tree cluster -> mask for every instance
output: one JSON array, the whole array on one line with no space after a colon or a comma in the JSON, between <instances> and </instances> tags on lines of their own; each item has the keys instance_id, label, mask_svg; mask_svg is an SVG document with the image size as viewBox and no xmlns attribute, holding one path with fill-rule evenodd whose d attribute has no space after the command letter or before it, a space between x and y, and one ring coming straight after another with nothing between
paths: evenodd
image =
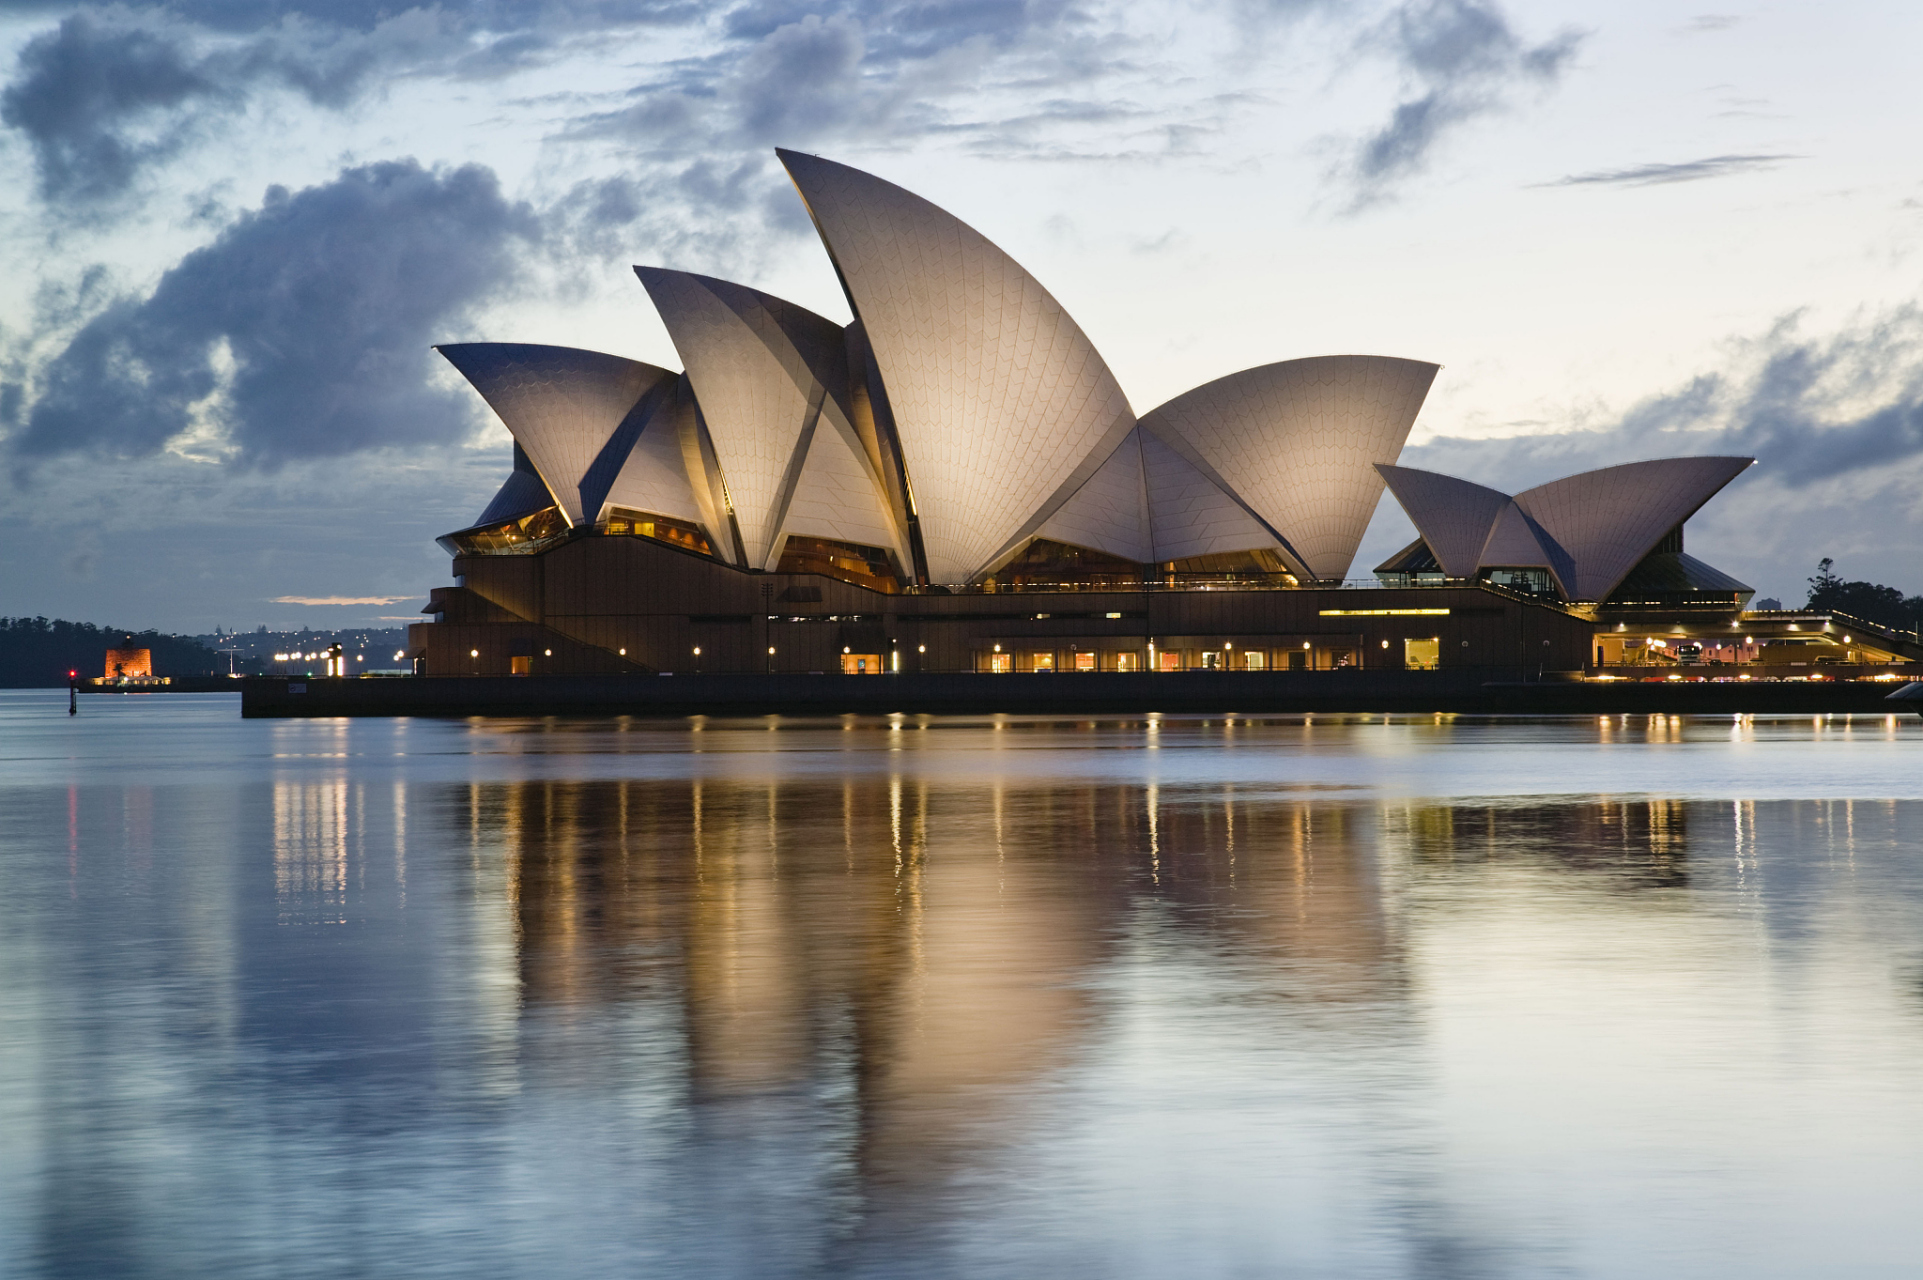
<instances>
[{"instance_id":1,"label":"tree cluster","mask_svg":"<svg viewBox=\"0 0 1923 1280\"><path fill-rule=\"evenodd\" d=\"M1826 557L1819 562L1818 573L1808 579L1809 589L1807 607L1814 611L1835 611L1898 630L1913 631L1923 627L1923 595L1906 596L1897 588L1861 581L1848 581L1833 572L1833 559Z\"/></svg>"},{"instance_id":2,"label":"tree cluster","mask_svg":"<svg viewBox=\"0 0 1923 1280\"><path fill-rule=\"evenodd\" d=\"M225 674L228 670L228 658L191 638L157 633L152 630L136 632L44 617L0 617L0 688L58 687L67 684L69 671L77 671L82 679L104 675L105 652L111 648L144 648L151 651L154 675L175 676Z\"/></svg>"}]
</instances>

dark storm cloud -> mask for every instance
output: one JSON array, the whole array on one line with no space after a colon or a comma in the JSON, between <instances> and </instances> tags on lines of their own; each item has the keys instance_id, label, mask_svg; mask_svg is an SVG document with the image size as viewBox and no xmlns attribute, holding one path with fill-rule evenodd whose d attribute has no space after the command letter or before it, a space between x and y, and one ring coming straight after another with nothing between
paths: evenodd
<instances>
[{"instance_id":1,"label":"dark storm cloud","mask_svg":"<svg viewBox=\"0 0 1923 1280\"><path fill-rule=\"evenodd\" d=\"M1527 44L1497 7L1482 0L1416 0L1399 6L1368 38L1368 43L1393 55L1415 92L1396 105L1387 124L1359 143L1352 160L1353 208L1380 201L1396 183L1425 169L1442 138L1469 120L1504 108L1515 88L1553 86L1573 59L1583 37L1569 30L1542 44Z\"/></svg>"},{"instance_id":2,"label":"dark storm cloud","mask_svg":"<svg viewBox=\"0 0 1923 1280\"><path fill-rule=\"evenodd\" d=\"M229 91L176 40L143 29L103 29L84 16L63 20L56 32L31 40L19 57L15 78L0 93L0 121L25 134L33 149L41 194L51 200L95 201L125 190L143 164L175 151L183 138L181 124L163 117L190 102L229 99ZM140 125L149 126L144 137L134 132Z\"/></svg>"},{"instance_id":3,"label":"dark storm cloud","mask_svg":"<svg viewBox=\"0 0 1923 1280\"><path fill-rule=\"evenodd\" d=\"M1821 341L1800 337L1792 317L1743 350L1735 372L1709 372L1636 405L1607 429L1484 440L1442 437L1411 450L1415 463L1504 486L1523 487L1575 471L1641 458L1683 454L1752 456L1759 460L1761 474L1784 487L1800 488L1839 477L1874 472L1923 458L1923 311L1908 308L1865 327Z\"/></svg>"},{"instance_id":4,"label":"dark storm cloud","mask_svg":"<svg viewBox=\"0 0 1923 1280\"><path fill-rule=\"evenodd\" d=\"M338 108L356 99L378 75L465 51L468 43L436 13L414 9L366 33L293 24L245 41L210 42L178 24L153 23L118 12L105 19L77 13L26 44L18 58L13 79L0 92L0 121L23 134L33 151L41 197L52 203L95 207L127 192L145 166L172 155L212 120L239 110L264 85L296 92L320 106Z\"/></svg>"},{"instance_id":5,"label":"dark storm cloud","mask_svg":"<svg viewBox=\"0 0 1923 1280\"><path fill-rule=\"evenodd\" d=\"M589 30L696 19L700 8L688 3L554 1L549 3L401 7L375 4L180 3L82 10L26 43L0 98L0 121L21 133L34 152L40 195L52 204L97 208L128 191L144 168L177 152L213 122L240 110L253 95L268 89L296 93L322 108L345 108L396 74L431 73L484 79L538 63L559 38Z\"/></svg>"},{"instance_id":6,"label":"dark storm cloud","mask_svg":"<svg viewBox=\"0 0 1923 1280\"><path fill-rule=\"evenodd\" d=\"M503 198L492 172L479 166L430 172L409 159L346 170L334 181L293 193L274 187L262 205L170 269L146 299L122 298L92 317L41 373L38 396L9 447L20 461L76 453L125 458L153 455L211 418L216 426L214 449L230 450L241 465L274 466L286 460L457 441L469 431L469 405L430 386L431 343L443 337L450 322L513 275L516 253L540 233L534 213Z\"/></svg>"},{"instance_id":7,"label":"dark storm cloud","mask_svg":"<svg viewBox=\"0 0 1923 1280\"><path fill-rule=\"evenodd\" d=\"M1600 171L1566 176L1543 186L1619 185L1643 186L1695 181L1773 168L1782 162L1803 158L1792 154L1730 154L1677 163L1652 163L1619 170Z\"/></svg>"}]
</instances>

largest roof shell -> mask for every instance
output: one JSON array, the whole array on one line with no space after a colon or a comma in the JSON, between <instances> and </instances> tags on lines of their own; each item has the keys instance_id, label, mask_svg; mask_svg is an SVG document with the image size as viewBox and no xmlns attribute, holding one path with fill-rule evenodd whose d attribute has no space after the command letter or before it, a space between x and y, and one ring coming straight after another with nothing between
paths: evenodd
<instances>
[{"instance_id":1,"label":"largest roof shell","mask_svg":"<svg viewBox=\"0 0 1923 1280\"><path fill-rule=\"evenodd\" d=\"M1125 396L1088 337L1047 290L1007 254L962 221L919 196L859 170L811 156L779 151L817 226L874 352L893 410L931 578L947 582L968 581L1037 529L1109 459L1135 422Z\"/></svg>"},{"instance_id":2,"label":"largest roof shell","mask_svg":"<svg viewBox=\"0 0 1923 1280\"><path fill-rule=\"evenodd\" d=\"M1143 417L1144 428L1166 441L1281 535L1287 550L1318 580L1345 577L1384 487L1373 464L1395 462L1440 366L1431 363L1379 356L1340 355L1291 360L1230 374L1178 396Z\"/></svg>"}]
</instances>

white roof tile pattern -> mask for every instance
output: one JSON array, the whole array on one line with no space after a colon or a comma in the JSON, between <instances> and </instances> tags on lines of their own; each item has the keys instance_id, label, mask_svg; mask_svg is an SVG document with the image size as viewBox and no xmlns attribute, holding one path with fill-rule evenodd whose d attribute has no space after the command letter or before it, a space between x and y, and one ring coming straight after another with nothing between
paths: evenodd
<instances>
[{"instance_id":1,"label":"white roof tile pattern","mask_svg":"<svg viewBox=\"0 0 1923 1280\"><path fill-rule=\"evenodd\" d=\"M517 444L515 448L515 465L508 478L474 522L474 526L485 526L513 520L557 504Z\"/></svg>"},{"instance_id":2,"label":"white roof tile pattern","mask_svg":"<svg viewBox=\"0 0 1923 1280\"><path fill-rule=\"evenodd\" d=\"M704 526L709 532L712 547L721 560L748 568L739 540L724 481L714 455L713 445L687 375L683 373L678 380L673 409L677 440L680 446L684 468Z\"/></svg>"},{"instance_id":3,"label":"white roof tile pattern","mask_svg":"<svg viewBox=\"0 0 1923 1280\"><path fill-rule=\"evenodd\" d=\"M1037 529L1037 537L1089 548L1140 563L1154 558L1139 432L1131 432L1093 475Z\"/></svg>"},{"instance_id":4,"label":"white roof tile pattern","mask_svg":"<svg viewBox=\"0 0 1923 1280\"><path fill-rule=\"evenodd\" d=\"M1292 360L1238 372L1183 393L1142 419L1232 492L1276 531L1315 579L1344 578L1384 487L1373 464L1395 462L1438 369L1434 364L1390 357L1343 355Z\"/></svg>"},{"instance_id":5,"label":"white roof tile pattern","mask_svg":"<svg viewBox=\"0 0 1923 1280\"><path fill-rule=\"evenodd\" d=\"M1503 510L1511 505L1511 496L1478 484L1443 474L1379 463L1375 468L1410 518L1446 576L1472 579L1483 562L1482 553Z\"/></svg>"},{"instance_id":6,"label":"white roof tile pattern","mask_svg":"<svg viewBox=\"0 0 1923 1280\"><path fill-rule=\"evenodd\" d=\"M570 348L526 344L480 343L443 345L437 348L475 387L504 423L549 489L570 525L582 524L599 513L584 510L587 504L599 508L598 496L584 502L582 483L616 432L648 391L676 375L657 367L616 356Z\"/></svg>"},{"instance_id":7,"label":"white roof tile pattern","mask_svg":"<svg viewBox=\"0 0 1923 1280\"><path fill-rule=\"evenodd\" d=\"M1152 431L1147 420L1137 433L1143 455L1154 561L1162 562L1199 556L1260 549L1282 550L1277 538L1236 500Z\"/></svg>"},{"instance_id":8,"label":"white roof tile pattern","mask_svg":"<svg viewBox=\"0 0 1923 1280\"><path fill-rule=\"evenodd\" d=\"M900 541L879 484L855 430L839 412L824 411L806 444L807 453L766 569L773 570L780 559L782 544L789 535L819 537L893 550L903 572L911 565L907 549Z\"/></svg>"},{"instance_id":9,"label":"white roof tile pattern","mask_svg":"<svg viewBox=\"0 0 1923 1280\"><path fill-rule=\"evenodd\" d=\"M1479 561L1479 568L1520 568L1537 567L1549 570L1565 597L1573 599L1572 585L1575 580L1575 567L1568 553L1549 535L1531 520L1512 499L1501 507Z\"/></svg>"},{"instance_id":10,"label":"white roof tile pattern","mask_svg":"<svg viewBox=\"0 0 1923 1280\"><path fill-rule=\"evenodd\" d=\"M763 567L777 556L781 518L801 470L798 446L829 398L845 396L848 378L842 327L798 306L750 288L709 277L652 267L635 267L684 362L712 442L750 566Z\"/></svg>"},{"instance_id":11,"label":"white roof tile pattern","mask_svg":"<svg viewBox=\"0 0 1923 1280\"><path fill-rule=\"evenodd\" d=\"M602 515L607 507L622 507L690 521L708 529L711 545L719 546L718 531L709 526L689 479L675 421L676 411L673 396L663 396L648 418L606 496Z\"/></svg>"},{"instance_id":12,"label":"white roof tile pattern","mask_svg":"<svg viewBox=\"0 0 1923 1280\"><path fill-rule=\"evenodd\" d=\"M864 172L814 157L778 150L805 201L864 328L886 385L914 497L931 578L939 582L969 581L1043 524L1110 456L1135 423L1121 388L1079 325L1027 271L979 233L930 202Z\"/></svg>"},{"instance_id":13,"label":"white roof tile pattern","mask_svg":"<svg viewBox=\"0 0 1923 1280\"><path fill-rule=\"evenodd\" d=\"M1626 464L1574 475L1517 494L1514 502L1568 553L1574 565L1574 580L1565 583L1572 600L1603 600L1670 530L1684 521L1753 462L1750 458L1712 456L1664 459Z\"/></svg>"}]
</instances>

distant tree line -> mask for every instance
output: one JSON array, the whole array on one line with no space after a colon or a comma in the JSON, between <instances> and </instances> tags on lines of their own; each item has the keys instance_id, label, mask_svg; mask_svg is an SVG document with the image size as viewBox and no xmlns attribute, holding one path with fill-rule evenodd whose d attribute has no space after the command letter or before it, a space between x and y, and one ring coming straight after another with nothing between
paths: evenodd
<instances>
[{"instance_id":1,"label":"distant tree line","mask_svg":"<svg viewBox=\"0 0 1923 1280\"><path fill-rule=\"evenodd\" d=\"M84 679L104 675L104 655L109 648L144 648L151 651L154 675L172 676L224 674L228 671L228 657L194 639L147 630L135 632L46 617L0 617L0 689L64 686L71 669Z\"/></svg>"},{"instance_id":2,"label":"distant tree line","mask_svg":"<svg viewBox=\"0 0 1923 1280\"><path fill-rule=\"evenodd\" d=\"M1825 557L1819 562L1818 573L1807 580L1809 585L1807 606L1810 610L1839 612L1896 629L1914 631L1923 625L1923 595L1906 597L1899 589L1863 581L1848 581L1833 572L1833 558Z\"/></svg>"}]
</instances>

